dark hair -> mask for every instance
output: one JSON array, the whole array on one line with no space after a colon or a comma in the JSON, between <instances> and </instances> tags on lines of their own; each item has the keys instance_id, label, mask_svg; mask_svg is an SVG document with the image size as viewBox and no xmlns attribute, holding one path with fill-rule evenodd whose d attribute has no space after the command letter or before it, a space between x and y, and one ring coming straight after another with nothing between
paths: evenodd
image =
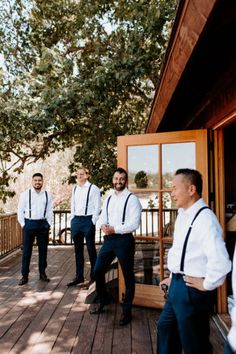
<instances>
[{"instance_id":1,"label":"dark hair","mask_svg":"<svg viewBox=\"0 0 236 354\"><path fill-rule=\"evenodd\" d=\"M126 170L120 167L118 167L114 172L113 176L116 172L117 172L121 174L125 174L126 182L128 179L128 175Z\"/></svg>"},{"instance_id":2,"label":"dark hair","mask_svg":"<svg viewBox=\"0 0 236 354\"><path fill-rule=\"evenodd\" d=\"M43 180L43 175L40 173L37 173L33 174L32 178L37 177L41 177Z\"/></svg>"},{"instance_id":3,"label":"dark hair","mask_svg":"<svg viewBox=\"0 0 236 354\"><path fill-rule=\"evenodd\" d=\"M199 196L201 197L202 195L202 186L203 182L202 181L202 177L199 171L191 169L186 168L184 169L178 169L175 174L176 175L182 174L183 175L190 181L190 183L196 187L196 190Z\"/></svg>"}]
</instances>

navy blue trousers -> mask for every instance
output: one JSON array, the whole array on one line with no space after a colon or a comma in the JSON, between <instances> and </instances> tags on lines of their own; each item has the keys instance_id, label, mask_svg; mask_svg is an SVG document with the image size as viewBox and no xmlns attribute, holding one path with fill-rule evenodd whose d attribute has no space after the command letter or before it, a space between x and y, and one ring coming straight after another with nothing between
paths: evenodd
<instances>
[{"instance_id":1,"label":"navy blue trousers","mask_svg":"<svg viewBox=\"0 0 236 354\"><path fill-rule=\"evenodd\" d=\"M233 350L227 340L224 347L224 354L232 354L236 353L236 351Z\"/></svg>"},{"instance_id":2,"label":"navy blue trousers","mask_svg":"<svg viewBox=\"0 0 236 354\"><path fill-rule=\"evenodd\" d=\"M157 354L181 354L183 349L184 354L213 354L212 347L209 341L210 328L209 323L210 314L213 306L214 298L214 293L208 291L204 292L193 288L187 287L181 275L174 275L173 273L167 300L159 319L157 323Z\"/></svg>"},{"instance_id":3,"label":"navy blue trousers","mask_svg":"<svg viewBox=\"0 0 236 354\"><path fill-rule=\"evenodd\" d=\"M23 229L23 248L22 267L21 271L23 276L27 277L30 271L29 267L30 265L31 258L33 246L34 241L36 236L37 242L39 258L38 263L39 273L44 273L47 266L47 252L49 236L49 229L50 227L47 220L33 220L25 219L25 225Z\"/></svg>"},{"instance_id":4,"label":"navy blue trousers","mask_svg":"<svg viewBox=\"0 0 236 354\"><path fill-rule=\"evenodd\" d=\"M95 226L92 222L92 216L75 216L71 222L71 233L74 243L75 256L76 266L76 278L84 279L84 239L85 239L88 252L91 266L90 277L93 281L93 270L96 262L97 256L95 244Z\"/></svg>"},{"instance_id":5,"label":"navy blue trousers","mask_svg":"<svg viewBox=\"0 0 236 354\"><path fill-rule=\"evenodd\" d=\"M134 239L132 234L127 234L123 235L119 234L113 234L115 235L104 236L104 243L99 252L97 260L95 266L94 270L94 274L96 282L96 288L100 304L105 304L109 302L108 294L106 289L105 278L105 274L109 267L112 261L117 257L121 267L123 273L125 284L126 290L124 295L123 308L123 312L127 312L131 311L134 296L135 288L134 265L134 256L135 244Z\"/></svg>"}]
</instances>

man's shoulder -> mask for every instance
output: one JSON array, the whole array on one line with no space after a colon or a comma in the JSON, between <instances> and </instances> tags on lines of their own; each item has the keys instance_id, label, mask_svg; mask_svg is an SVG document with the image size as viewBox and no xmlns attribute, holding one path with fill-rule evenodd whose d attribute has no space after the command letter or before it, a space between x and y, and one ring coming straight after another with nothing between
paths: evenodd
<instances>
[{"instance_id":1,"label":"man's shoulder","mask_svg":"<svg viewBox=\"0 0 236 354\"><path fill-rule=\"evenodd\" d=\"M93 188L95 190L100 192L100 188L96 185L92 183L91 184L91 188Z\"/></svg>"},{"instance_id":2,"label":"man's shoulder","mask_svg":"<svg viewBox=\"0 0 236 354\"><path fill-rule=\"evenodd\" d=\"M28 194L31 192L31 188L29 188L25 190L20 193L21 196Z\"/></svg>"}]
</instances>

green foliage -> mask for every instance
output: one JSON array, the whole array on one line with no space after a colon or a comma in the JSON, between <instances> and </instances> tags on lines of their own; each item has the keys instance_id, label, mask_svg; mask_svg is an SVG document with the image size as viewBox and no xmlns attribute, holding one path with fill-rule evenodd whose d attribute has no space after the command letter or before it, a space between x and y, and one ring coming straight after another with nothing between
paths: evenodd
<instances>
[{"instance_id":1,"label":"green foliage","mask_svg":"<svg viewBox=\"0 0 236 354\"><path fill-rule=\"evenodd\" d=\"M139 133L144 131L155 88L157 86L160 68L176 6L176 0L128 0L111 1L99 0L52 0L48 1L36 0L2 0L0 6L0 52L4 57L4 69L0 73L1 88L0 93L0 122L2 128L0 134L0 156L2 176L0 183L0 195L5 196L10 192L8 188L9 178L15 178L21 172L25 164L46 157L52 152L76 145L74 161L69 167L72 173L78 165L83 164L89 167L95 183L106 190L110 185L112 172L116 164L116 140L119 135Z\"/></svg>"},{"instance_id":2,"label":"green foliage","mask_svg":"<svg viewBox=\"0 0 236 354\"><path fill-rule=\"evenodd\" d=\"M138 172L137 173L135 176L134 181L138 189L139 188L146 188L148 185L148 180L147 175L145 171L142 170Z\"/></svg>"}]
</instances>

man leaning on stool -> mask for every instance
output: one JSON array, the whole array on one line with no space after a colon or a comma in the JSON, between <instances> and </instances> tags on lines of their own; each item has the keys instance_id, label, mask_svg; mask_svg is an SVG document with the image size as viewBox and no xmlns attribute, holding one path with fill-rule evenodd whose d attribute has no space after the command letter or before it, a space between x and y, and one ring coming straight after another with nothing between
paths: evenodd
<instances>
[{"instance_id":1,"label":"man leaning on stool","mask_svg":"<svg viewBox=\"0 0 236 354\"><path fill-rule=\"evenodd\" d=\"M48 192L43 189L43 177L41 173L35 173L32 177L32 187L21 193L18 208L18 220L23 230L23 246L22 267L21 271L22 277L19 282L19 286L25 285L28 281L28 275L30 271L29 267L31 258L34 240L37 238L38 251L39 257L38 265L39 269L39 279L48 283L49 279L45 272L47 265L47 252L49 236L49 231L53 218L52 199Z\"/></svg>"},{"instance_id":2,"label":"man leaning on stool","mask_svg":"<svg viewBox=\"0 0 236 354\"><path fill-rule=\"evenodd\" d=\"M138 198L132 193L130 193L126 186L128 181L128 176L126 171L122 168L117 168L113 175L113 180L114 192L106 199L100 216L98 222L104 234L104 242L99 252L97 260L94 269L94 275L96 282L96 289L99 301L99 305L91 310L89 314L96 315L102 313L105 307L109 302L109 297L106 289L105 278L105 274L113 260L117 257L123 273L126 289L124 299L122 306L122 313L119 324L123 326L129 323L132 319L132 306L135 290L134 263L135 241L132 233L139 227L141 218L142 207Z\"/></svg>"}]
</instances>

